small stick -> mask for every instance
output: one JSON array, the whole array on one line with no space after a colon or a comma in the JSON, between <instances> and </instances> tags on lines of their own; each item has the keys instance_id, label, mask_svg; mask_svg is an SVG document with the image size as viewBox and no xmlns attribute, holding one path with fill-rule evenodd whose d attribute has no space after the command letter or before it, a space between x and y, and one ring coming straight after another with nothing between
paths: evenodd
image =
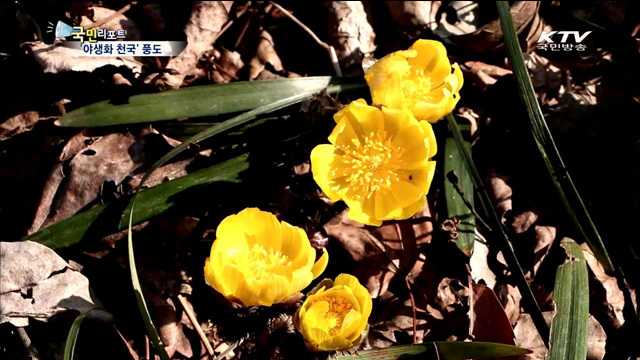
<instances>
[{"instance_id":1,"label":"small stick","mask_svg":"<svg viewBox=\"0 0 640 360\"><path fill-rule=\"evenodd\" d=\"M147 335L145 335L145 358L146 360L150 360L150 344L149 339Z\"/></svg>"},{"instance_id":2,"label":"small stick","mask_svg":"<svg viewBox=\"0 0 640 360\"><path fill-rule=\"evenodd\" d=\"M95 22L85 29L91 29L96 28L105 24L116 18L119 15L121 15L127 11L131 9L132 6L137 4L137 1L131 1L130 3L126 5L116 12L109 16L103 19L101 19Z\"/></svg>"},{"instance_id":3,"label":"small stick","mask_svg":"<svg viewBox=\"0 0 640 360\"><path fill-rule=\"evenodd\" d=\"M31 340L26 331L24 327L18 327L17 330L20 338L28 354L30 360L39 360L40 358L39 354L37 350L33 345Z\"/></svg>"},{"instance_id":4,"label":"small stick","mask_svg":"<svg viewBox=\"0 0 640 360\"><path fill-rule=\"evenodd\" d=\"M114 326L113 327L113 328L116 332L123 343L127 349L130 356L131 360L139 360L139 358L137 354L133 349L119 330ZM146 338L146 334L145 337L147 340L147 350L148 348L148 338ZM149 359L149 356L147 351L147 358L145 359Z\"/></svg>"},{"instance_id":5,"label":"small stick","mask_svg":"<svg viewBox=\"0 0 640 360\"><path fill-rule=\"evenodd\" d=\"M409 276L408 274L404 276L405 282L410 298L412 309L413 340L413 344L416 344L418 342L417 329L417 312L416 308L415 299L413 295L409 280ZM403 252L405 251L400 226L398 222L394 223Z\"/></svg>"},{"instance_id":6,"label":"small stick","mask_svg":"<svg viewBox=\"0 0 640 360\"><path fill-rule=\"evenodd\" d=\"M417 313L416 308L415 301L411 288L408 276L409 275L405 276L405 281L409 294L412 307L413 323L413 344L417 344L418 342L417 327Z\"/></svg>"},{"instance_id":7,"label":"small stick","mask_svg":"<svg viewBox=\"0 0 640 360\"><path fill-rule=\"evenodd\" d=\"M333 67L335 72L338 77L342 77L343 75L339 65L338 59L334 47L326 43L319 39L315 33L298 19L290 13L280 5L272 1L270 3L274 5L278 9L298 25L310 35L319 45L323 47L327 50Z\"/></svg>"},{"instance_id":8,"label":"small stick","mask_svg":"<svg viewBox=\"0 0 640 360\"><path fill-rule=\"evenodd\" d=\"M199 336L209 355L212 359L214 356L214 351L211 345L203 331L193 312L192 312L185 299L182 295L178 295L178 299L182 306L188 318Z\"/></svg>"}]
</instances>

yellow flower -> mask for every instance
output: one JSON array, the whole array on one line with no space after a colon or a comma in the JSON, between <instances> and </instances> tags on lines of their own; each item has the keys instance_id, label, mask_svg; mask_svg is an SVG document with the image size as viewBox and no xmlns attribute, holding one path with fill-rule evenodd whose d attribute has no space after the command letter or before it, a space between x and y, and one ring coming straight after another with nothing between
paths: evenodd
<instances>
[{"instance_id":1,"label":"yellow flower","mask_svg":"<svg viewBox=\"0 0 640 360\"><path fill-rule=\"evenodd\" d=\"M216 231L216 239L212 246L210 256L206 261L204 269L207 283L231 301L239 302L246 306L262 305L267 306L280 302L301 291L323 272L328 262L328 255L325 250L319 261L315 262L316 252L311 246L306 234L302 229L280 221L272 214L255 208L247 208L239 213L227 217L221 222Z\"/></svg>"},{"instance_id":2,"label":"yellow flower","mask_svg":"<svg viewBox=\"0 0 640 360\"><path fill-rule=\"evenodd\" d=\"M463 77L458 64L450 64L445 47L438 41L420 39L415 42L409 50L393 52L376 62L367 72L365 77L370 89L373 102L394 109L406 108L413 112L416 119L428 121L432 123L437 121L452 111L460 98L459 91L463 84Z\"/></svg>"},{"instance_id":3,"label":"yellow flower","mask_svg":"<svg viewBox=\"0 0 640 360\"><path fill-rule=\"evenodd\" d=\"M329 351L349 348L359 344L363 332L367 329L369 316L372 310L372 299L366 288L362 286L354 276L347 274L340 274L335 280L325 279L314 289L294 316L294 325L303 336L308 350L313 351Z\"/></svg>"},{"instance_id":4,"label":"yellow flower","mask_svg":"<svg viewBox=\"0 0 640 360\"><path fill-rule=\"evenodd\" d=\"M409 218L423 208L434 173L436 162L428 160L436 154L436 141L431 125L427 122L418 122L408 110L398 110L369 106L361 99L353 102L334 115L337 124L329 138L330 143L317 146L311 151L311 166L314 179L327 196L334 202L342 199L349 207L349 217L360 223L379 226L384 220Z\"/></svg>"}]
</instances>

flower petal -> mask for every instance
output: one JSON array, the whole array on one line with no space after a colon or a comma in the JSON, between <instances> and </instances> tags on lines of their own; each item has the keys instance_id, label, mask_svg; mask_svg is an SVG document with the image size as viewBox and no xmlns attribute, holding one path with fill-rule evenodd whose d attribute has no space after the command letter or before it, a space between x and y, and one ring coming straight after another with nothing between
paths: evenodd
<instances>
[{"instance_id":1,"label":"flower petal","mask_svg":"<svg viewBox=\"0 0 640 360\"><path fill-rule=\"evenodd\" d=\"M446 49L441 42L432 40L418 39L409 49L417 51L417 56L408 60L411 67L425 70L427 76L431 78L434 85L444 82L445 77L451 73L451 66L447 54Z\"/></svg>"},{"instance_id":2,"label":"flower petal","mask_svg":"<svg viewBox=\"0 0 640 360\"><path fill-rule=\"evenodd\" d=\"M296 269L306 265L306 255L311 247L306 234L303 229L289 224L283 221L281 223L282 241L280 250L288 259L292 263L292 267Z\"/></svg>"},{"instance_id":3,"label":"flower petal","mask_svg":"<svg viewBox=\"0 0 640 360\"><path fill-rule=\"evenodd\" d=\"M360 283L356 277L349 274L344 274L344 273L337 276L334 282L334 286L339 285L343 285L349 287L352 291L354 296L360 305L360 312L364 318L368 318L372 310L372 299L370 294L366 288L362 285Z\"/></svg>"},{"instance_id":4,"label":"flower petal","mask_svg":"<svg viewBox=\"0 0 640 360\"><path fill-rule=\"evenodd\" d=\"M389 54L378 61L366 72L365 78L370 88L373 103L382 104L388 107L399 109L403 107L403 98L402 79L409 73L411 69L407 60L418 55L416 51L406 50L408 51L399 51Z\"/></svg>"},{"instance_id":5,"label":"flower petal","mask_svg":"<svg viewBox=\"0 0 640 360\"><path fill-rule=\"evenodd\" d=\"M423 189L419 188L408 182L404 181L400 181L394 185L391 189L393 195L402 208L406 207L413 204L427 193Z\"/></svg>"},{"instance_id":6,"label":"flower petal","mask_svg":"<svg viewBox=\"0 0 640 360\"><path fill-rule=\"evenodd\" d=\"M340 329L339 334L343 336L347 339L352 342L356 340L359 337L366 326L366 321L362 321L363 319L362 314L354 310L350 310L344 318Z\"/></svg>"},{"instance_id":7,"label":"flower petal","mask_svg":"<svg viewBox=\"0 0 640 360\"><path fill-rule=\"evenodd\" d=\"M402 215L402 206L398 203L393 194L389 189L383 189L375 192L375 217L379 219L391 219L396 218Z\"/></svg>"},{"instance_id":8,"label":"flower petal","mask_svg":"<svg viewBox=\"0 0 640 360\"><path fill-rule=\"evenodd\" d=\"M340 336L333 336L322 342L319 348L325 351L329 351L345 349L352 347L354 344L350 341Z\"/></svg>"},{"instance_id":9,"label":"flower petal","mask_svg":"<svg viewBox=\"0 0 640 360\"><path fill-rule=\"evenodd\" d=\"M310 156L311 160L311 169L313 177L324 193L333 202L340 200L340 196L332 188L332 165L335 161L336 155L334 145L322 144L315 147L312 151Z\"/></svg>"},{"instance_id":10,"label":"flower petal","mask_svg":"<svg viewBox=\"0 0 640 360\"><path fill-rule=\"evenodd\" d=\"M313 279L317 278L319 276L323 273L327 266L329 259L328 252L324 248L322 249L323 253L318 261L314 264L312 269Z\"/></svg>"},{"instance_id":11,"label":"flower petal","mask_svg":"<svg viewBox=\"0 0 640 360\"><path fill-rule=\"evenodd\" d=\"M427 158L431 158L435 156L437 152L437 143L434 131L432 125L427 121L419 121L420 124L426 136L425 141L427 145Z\"/></svg>"}]
</instances>

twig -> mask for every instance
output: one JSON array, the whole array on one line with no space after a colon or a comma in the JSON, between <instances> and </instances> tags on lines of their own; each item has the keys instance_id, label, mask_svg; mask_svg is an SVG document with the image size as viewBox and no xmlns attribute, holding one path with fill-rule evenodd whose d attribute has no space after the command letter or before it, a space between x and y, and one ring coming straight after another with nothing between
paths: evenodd
<instances>
[{"instance_id":1,"label":"twig","mask_svg":"<svg viewBox=\"0 0 640 360\"><path fill-rule=\"evenodd\" d=\"M121 15L131 9L132 6L137 4L137 1L131 1L130 3L126 5L116 12L109 16L105 18L99 20L95 22L85 29L91 29L96 28L105 24L116 18L119 15Z\"/></svg>"},{"instance_id":2,"label":"twig","mask_svg":"<svg viewBox=\"0 0 640 360\"><path fill-rule=\"evenodd\" d=\"M388 269L388 270L393 272L394 273L400 272L400 268L393 262L393 260L384 247L384 245L378 243L379 240L367 231L363 232L371 239L374 244L385 256L390 262L396 270L394 272L392 269Z\"/></svg>"},{"instance_id":3,"label":"twig","mask_svg":"<svg viewBox=\"0 0 640 360\"><path fill-rule=\"evenodd\" d=\"M418 341L417 330L417 312L415 303L415 299L413 295L409 280L409 274L404 276L405 282L410 298L412 309L413 323L412 321L413 329L413 342L415 345ZM394 223L398 236L404 254L405 249L404 248L404 244L400 227L399 223Z\"/></svg>"},{"instance_id":4,"label":"twig","mask_svg":"<svg viewBox=\"0 0 640 360\"><path fill-rule=\"evenodd\" d=\"M469 263L466 264L468 279L468 286L470 291L469 300L469 328L468 335L471 340L473 340L474 322L474 309L473 309L475 298L474 300L473 281L471 274L471 269Z\"/></svg>"},{"instance_id":5,"label":"twig","mask_svg":"<svg viewBox=\"0 0 640 360\"><path fill-rule=\"evenodd\" d=\"M35 347L34 347L30 338L23 327L18 327L17 330L20 338L23 344L25 349L28 353L29 359L34 360L39 360L40 358L39 353Z\"/></svg>"},{"instance_id":6,"label":"twig","mask_svg":"<svg viewBox=\"0 0 640 360\"><path fill-rule=\"evenodd\" d=\"M417 312L416 308L415 301L411 288L408 276L409 275L405 276L405 281L409 294L412 307L413 325L413 344L417 344L418 342L417 327Z\"/></svg>"},{"instance_id":7,"label":"twig","mask_svg":"<svg viewBox=\"0 0 640 360\"><path fill-rule=\"evenodd\" d=\"M188 318L199 336L209 355L212 359L214 356L214 351L211 345L203 331L193 312L187 303L183 295L178 295L178 299L184 310Z\"/></svg>"},{"instance_id":8,"label":"twig","mask_svg":"<svg viewBox=\"0 0 640 360\"><path fill-rule=\"evenodd\" d=\"M280 5L272 1L270 3L272 4L285 15L297 24L311 36L319 45L323 47L327 50L329 54L330 60L334 69L335 73L338 77L342 77L343 75L339 65L337 55L334 48L330 45L320 40L314 32L299 20Z\"/></svg>"},{"instance_id":9,"label":"twig","mask_svg":"<svg viewBox=\"0 0 640 360\"><path fill-rule=\"evenodd\" d=\"M114 329L123 343L127 349L130 356L131 360L139 360L139 356L137 354L133 349L129 343L119 330L114 326L113 327ZM146 359L148 360L149 358L148 348L149 350L148 336L147 338L145 334L145 338L147 339L146 347L147 349L147 355Z\"/></svg>"},{"instance_id":10,"label":"twig","mask_svg":"<svg viewBox=\"0 0 640 360\"><path fill-rule=\"evenodd\" d=\"M150 360L150 344L148 336L145 333L145 358L146 360Z\"/></svg>"}]
</instances>

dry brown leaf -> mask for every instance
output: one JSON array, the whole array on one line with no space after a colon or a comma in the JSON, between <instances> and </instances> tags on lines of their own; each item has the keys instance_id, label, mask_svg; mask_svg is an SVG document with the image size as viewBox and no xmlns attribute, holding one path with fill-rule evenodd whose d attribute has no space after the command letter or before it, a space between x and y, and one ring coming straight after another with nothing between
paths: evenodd
<instances>
[{"instance_id":1,"label":"dry brown leaf","mask_svg":"<svg viewBox=\"0 0 640 360\"><path fill-rule=\"evenodd\" d=\"M478 241L479 234L476 234L476 239L474 245L474 251L470 259L470 266L472 279L476 283L484 282L489 287L493 289L496 283L496 275L489 267L488 261L489 249L485 241Z\"/></svg>"},{"instance_id":2,"label":"dry brown leaf","mask_svg":"<svg viewBox=\"0 0 640 360\"><path fill-rule=\"evenodd\" d=\"M33 222L28 233L32 233L51 224L67 218L104 196L111 196L112 192L123 192L120 186L127 177L133 175L131 185L136 186L143 171L153 160L158 158L172 147L160 134L143 132L139 137L126 133L116 133L97 138L86 137L80 134L71 139L54 165L47 181ZM151 180L150 186L186 174L185 168L191 160L182 160L162 167L155 172Z\"/></svg>"},{"instance_id":3,"label":"dry brown leaf","mask_svg":"<svg viewBox=\"0 0 640 360\"><path fill-rule=\"evenodd\" d=\"M385 301L383 313L381 316L384 320L372 326L369 331L368 337L368 341L371 346L375 348L382 348L399 343L401 341L395 336L401 334L413 337L413 313L410 298L403 301L396 298ZM417 338L421 340L427 335L429 330L428 321L428 316L425 310L418 308L416 311L416 318Z\"/></svg>"},{"instance_id":4,"label":"dry brown leaf","mask_svg":"<svg viewBox=\"0 0 640 360\"><path fill-rule=\"evenodd\" d=\"M511 324L515 324L521 314L520 309L520 304L522 297L519 289L515 286L509 284L499 283L494 287L494 291L498 297L511 323Z\"/></svg>"},{"instance_id":5,"label":"dry brown leaf","mask_svg":"<svg viewBox=\"0 0 640 360\"><path fill-rule=\"evenodd\" d=\"M338 240L351 257L356 266L354 273L368 289L374 298L381 296L387 291L390 282L399 271L408 274L411 281L420 273L425 258L416 250L418 245L429 242L433 228L431 221L423 219L430 217L430 211L427 204L422 211L415 215L413 224L409 221L384 223L379 227L366 227L349 219L347 215L348 209L342 212L324 226L328 236L332 237Z\"/></svg>"},{"instance_id":6,"label":"dry brown leaf","mask_svg":"<svg viewBox=\"0 0 640 360\"><path fill-rule=\"evenodd\" d=\"M37 208L32 224L26 234L32 234L38 231L48 216L55 196L60 185L65 177L63 170L63 164L72 157L95 141L98 138L85 136L82 131L69 139L52 166L52 169L42 191L42 196Z\"/></svg>"},{"instance_id":7,"label":"dry brown leaf","mask_svg":"<svg viewBox=\"0 0 640 360\"><path fill-rule=\"evenodd\" d=\"M442 5L451 8L446 10L441 7L439 13L441 17L432 19L437 23L437 27L432 31L442 38L460 47L478 52L486 52L500 50L503 46L503 38L499 22L497 18L486 24L481 24L482 19L480 15L484 10L480 8L484 6L495 8L495 3L467 2L456 1ZM523 1L512 4L510 9L516 31L520 39L524 40L528 46L527 50L534 48L544 25L542 19L538 13L540 1ZM448 22L447 10L457 12L456 22L452 24Z\"/></svg>"},{"instance_id":8,"label":"dry brown leaf","mask_svg":"<svg viewBox=\"0 0 640 360\"><path fill-rule=\"evenodd\" d=\"M198 1L192 3L192 11L184 30L187 37L187 42L186 46L178 56L171 59L166 67L176 72L175 74L163 74L159 81L160 85L165 85L171 87L177 87L181 86L185 76L195 69L198 62L202 56L206 51L211 50L223 27L228 20L228 13L233 2L231 1Z\"/></svg>"},{"instance_id":9,"label":"dry brown leaf","mask_svg":"<svg viewBox=\"0 0 640 360\"><path fill-rule=\"evenodd\" d=\"M488 286L477 284L473 284L473 302L471 311L473 312L473 321L470 333L474 336L474 341L492 342L515 345L515 336L509 319L495 293Z\"/></svg>"},{"instance_id":10,"label":"dry brown leaf","mask_svg":"<svg viewBox=\"0 0 640 360\"><path fill-rule=\"evenodd\" d=\"M262 30L259 37L258 46L254 55L249 62L249 80L255 80L264 71L267 64L269 64L275 70L279 72L284 70L281 60L275 50L272 36L265 30Z\"/></svg>"},{"instance_id":11,"label":"dry brown leaf","mask_svg":"<svg viewBox=\"0 0 640 360\"><path fill-rule=\"evenodd\" d=\"M41 118L38 111L31 110L20 113L9 118L0 123L0 141L6 140L14 136L30 130L39 120L50 120L56 117Z\"/></svg>"},{"instance_id":12,"label":"dry brown leaf","mask_svg":"<svg viewBox=\"0 0 640 360\"><path fill-rule=\"evenodd\" d=\"M528 349L532 351L532 353L522 357L522 359L533 360L544 360L547 353L545 345L536 328L529 313L522 313L518 319L514 329L514 333L516 337L516 346ZM547 323L550 324L553 317L553 312L543 312L543 315Z\"/></svg>"},{"instance_id":13,"label":"dry brown leaf","mask_svg":"<svg viewBox=\"0 0 640 360\"><path fill-rule=\"evenodd\" d=\"M508 184L510 177L499 173L492 169L490 169L487 176L489 185L490 195L502 222L505 223L505 214L512 209L512 198L513 192L510 185Z\"/></svg>"},{"instance_id":14,"label":"dry brown leaf","mask_svg":"<svg viewBox=\"0 0 640 360\"><path fill-rule=\"evenodd\" d=\"M152 313L154 322L158 330L158 332L165 346L168 355L171 357L177 352L189 359L194 355L189 341L183 331L183 326L181 320L178 316L177 310L171 298L163 299L157 295L145 292L146 298L150 300L150 312Z\"/></svg>"},{"instance_id":15,"label":"dry brown leaf","mask_svg":"<svg viewBox=\"0 0 640 360\"><path fill-rule=\"evenodd\" d=\"M29 241L21 242L0 242L0 271L2 278L0 285L0 323L9 322L18 327L28 326L29 318L46 322L53 315L69 310L75 310L85 312L93 308L94 304L89 292L89 280L79 272L75 270L52 250L44 245Z\"/></svg>"},{"instance_id":16,"label":"dry brown leaf","mask_svg":"<svg viewBox=\"0 0 640 360\"><path fill-rule=\"evenodd\" d=\"M551 89L559 89L562 84L562 74L561 69L554 65L547 59L534 52L525 55L525 62L530 74L534 88L539 88L544 87L547 91Z\"/></svg>"},{"instance_id":17,"label":"dry brown leaf","mask_svg":"<svg viewBox=\"0 0 640 360\"><path fill-rule=\"evenodd\" d=\"M533 353L523 356L522 359L535 360L542 360L546 358L547 350L529 314L523 313L519 318L514 328L514 332L516 336L516 346L522 347L533 351ZM606 340L606 335L602 327L594 317L590 315L589 319L587 347L587 360L601 360L605 354ZM553 311L542 312L546 321L550 326L553 316Z\"/></svg>"},{"instance_id":18,"label":"dry brown leaf","mask_svg":"<svg viewBox=\"0 0 640 360\"><path fill-rule=\"evenodd\" d=\"M504 68L479 61L465 61L461 67L466 76L472 78L472 84L484 90L494 84L505 75L512 74L512 71Z\"/></svg>"},{"instance_id":19,"label":"dry brown leaf","mask_svg":"<svg viewBox=\"0 0 640 360\"><path fill-rule=\"evenodd\" d=\"M241 58L241 54L236 51L232 51L222 48L221 50L214 53L215 61L212 75L213 79L216 83L225 83L233 80L237 80L237 74L245 65Z\"/></svg>"},{"instance_id":20,"label":"dry brown leaf","mask_svg":"<svg viewBox=\"0 0 640 360\"><path fill-rule=\"evenodd\" d=\"M593 315L590 315L589 320L588 330L587 351L587 360L601 360L604 358L606 351L606 344L607 336L601 324L597 321Z\"/></svg>"},{"instance_id":21,"label":"dry brown leaf","mask_svg":"<svg viewBox=\"0 0 640 360\"><path fill-rule=\"evenodd\" d=\"M619 329L625 322L623 311L625 303L624 295L618 285L617 278L607 275L602 265L595 257L587 243L582 243L581 247L589 269L589 273L590 307L591 311L604 326L610 329Z\"/></svg>"},{"instance_id":22,"label":"dry brown leaf","mask_svg":"<svg viewBox=\"0 0 640 360\"><path fill-rule=\"evenodd\" d=\"M433 30L437 28L436 15L441 5L441 1L386 1L386 4L395 26L397 27L401 35L406 39L413 39L420 36L426 29Z\"/></svg>"},{"instance_id":23,"label":"dry brown leaf","mask_svg":"<svg viewBox=\"0 0 640 360\"><path fill-rule=\"evenodd\" d=\"M58 189L48 216L41 227L45 227L51 224L69 217L96 199L102 191L103 182L112 181L119 184L136 166L130 155L129 150L137 140L133 135L116 133L107 135L97 140L71 159L69 166L69 173L65 175L65 180Z\"/></svg>"},{"instance_id":24,"label":"dry brown leaf","mask_svg":"<svg viewBox=\"0 0 640 360\"><path fill-rule=\"evenodd\" d=\"M375 33L367 18L363 2L359 1L333 1L325 3L328 9L329 17L328 23L329 43L334 47L342 68L344 74L351 75L362 75L362 69L361 64L363 59L374 52L376 48L375 41Z\"/></svg>"}]
</instances>

